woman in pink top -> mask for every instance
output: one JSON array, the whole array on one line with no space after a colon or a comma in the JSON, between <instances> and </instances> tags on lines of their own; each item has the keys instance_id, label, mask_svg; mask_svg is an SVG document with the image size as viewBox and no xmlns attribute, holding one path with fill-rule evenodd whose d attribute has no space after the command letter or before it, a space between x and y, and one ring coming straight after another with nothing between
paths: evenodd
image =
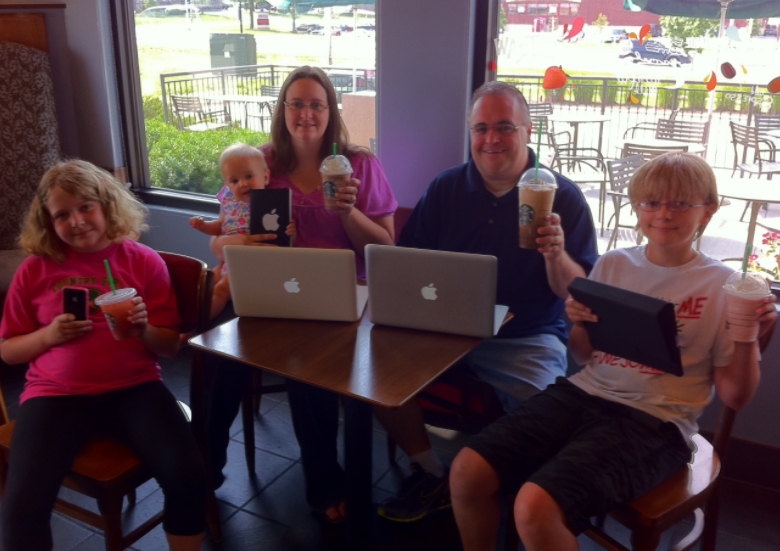
<instances>
[{"instance_id":1,"label":"woman in pink top","mask_svg":"<svg viewBox=\"0 0 780 551\"><path fill-rule=\"evenodd\" d=\"M292 72L282 86L273 119L270 143L262 148L271 172L269 188L288 188L292 190L293 214L297 227L296 247L351 249L355 252L358 278L365 278L363 251L365 244L394 244L393 215L397 205L379 160L366 149L349 143L347 130L340 117L336 93L326 74L319 68L304 66ZM335 394L297 382L287 380L287 387L294 428L300 447L306 482L306 497L313 509L325 522L336 523L344 520L344 473L336 458L336 438L338 423L338 400ZM210 461L216 487L222 483L230 427L238 411L242 394L251 374L251 368L214 357L208 425ZM337 210L325 210L319 166L332 151L334 142L339 154L346 155L353 167L353 178L337 192ZM236 235L217 237L212 240L212 250L222 262L222 247L228 244L272 244L275 235Z\"/></svg>"}]
</instances>

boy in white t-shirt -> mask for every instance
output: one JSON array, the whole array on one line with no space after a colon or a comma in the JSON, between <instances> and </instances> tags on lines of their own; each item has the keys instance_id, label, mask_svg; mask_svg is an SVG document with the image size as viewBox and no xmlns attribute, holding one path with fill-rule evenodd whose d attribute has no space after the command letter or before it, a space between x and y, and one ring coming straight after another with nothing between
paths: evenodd
<instances>
[{"instance_id":1,"label":"boy in white t-shirt","mask_svg":"<svg viewBox=\"0 0 780 551\"><path fill-rule=\"evenodd\" d=\"M569 297L566 303L567 315L573 323L569 343L573 357L586 368L567 379L563 377L473 438L453 462L450 479L454 511L465 550L494 549L500 520L500 494L515 494L514 523L527 550L579 550L576 536L586 528L589 517L604 514L620 503L631 502L668 478L691 459L691 437L698 429L696 421L716 390L723 403L738 410L751 400L760 379L758 342L733 342L726 328L725 298L721 288L733 270L692 248L719 205L714 173L702 158L686 153L669 153L644 164L631 180L628 193L638 216L638 224L649 243L645 246L614 250L601 257L590 274L591 279L675 303L684 376L678 377L636 363L618 359L593 349L583 322L599 321L587 307ZM759 339L771 334L776 318L772 295L754 313L760 322Z\"/></svg>"}]
</instances>

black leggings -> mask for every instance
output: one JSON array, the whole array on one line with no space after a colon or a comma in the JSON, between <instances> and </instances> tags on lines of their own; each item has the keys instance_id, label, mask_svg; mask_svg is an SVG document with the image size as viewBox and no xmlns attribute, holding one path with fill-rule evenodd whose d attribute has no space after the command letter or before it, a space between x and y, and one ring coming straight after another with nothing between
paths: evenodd
<instances>
[{"instance_id":1,"label":"black leggings","mask_svg":"<svg viewBox=\"0 0 780 551\"><path fill-rule=\"evenodd\" d=\"M165 498L163 527L168 534L186 536L199 534L205 529L206 506L205 473L192 431L173 396L161 381L153 381L125 389L94 396L64 396L31 398L21 405L12 441L7 487L2 509L2 536L5 551L50 551L52 547L50 518L59 489L75 458L92 434L102 431L107 432L121 440L136 452L162 488Z\"/></svg>"}]
</instances>

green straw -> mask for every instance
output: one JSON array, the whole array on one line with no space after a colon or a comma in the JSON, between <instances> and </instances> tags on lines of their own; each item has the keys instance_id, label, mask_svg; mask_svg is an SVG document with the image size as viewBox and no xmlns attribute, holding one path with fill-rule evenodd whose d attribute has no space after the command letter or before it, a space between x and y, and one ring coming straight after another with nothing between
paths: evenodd
<instances>
[{"instance_id":1,"label":"green straw","mask_svg":"<svg viewBox=\"0 0 780 551\"><path fill-rule=\"evenodd\" d=\"M539 176L538 178L539 168L539 160L541 144L542 132L542 120L540 120L538 129L537 148L535 163L535 178L538 182Z\"/></svg>"},{"instance_id":2,"label":"green straw","mask_svg":"<svg viewBox=\"0 0 780 551\"><path fill-rule=\"evenodd\" d=\"M107 259L104 259L104 263L108 277L110 286L113 294L116 294L116 289L114 281L109 264Z\"/></svg>"},{"instance_id":3,"label":"green straw","mask_svg":"<svg viewBox=\"0 0 780 551\"><path fill-rule=\"evenodd\" d=\"M337 154L337 147L338 147L336 142L334 142L333 145L333 156L336 156Z\"/></svg>"},{"instance_id":4,"label":"green straw","mask_svg":"<svg viewBox=\"0 0 780 551\"><path fill-rule=\"evenodd\" d=\"M742 279L744 280L745 278L750 255L752 251L752 247L749 243L746 246L742 269Z\"/></svg>"}]
</instances>

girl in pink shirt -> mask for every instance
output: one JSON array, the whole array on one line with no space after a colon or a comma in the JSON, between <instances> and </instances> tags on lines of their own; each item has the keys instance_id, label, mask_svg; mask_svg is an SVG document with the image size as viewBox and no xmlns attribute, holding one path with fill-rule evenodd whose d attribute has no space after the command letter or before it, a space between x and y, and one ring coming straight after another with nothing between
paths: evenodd
<instances>
[{"instance_id":1,"label":"girl in pink shirt","mask_svg":"<svg viewBox=\"0 0 780 551\"><path fill-rule=\"evenodd\" d=\"M2 535L5 551L51 551L50 517L61 483L91 434L99 431L111 433L134 450L154 475L165 494L164 528L172 551L199 551L205 522L206 495L205 474L192 433L174 397L162 383L156 356L174 356L179 348L178 309L165 263L153 250L134 241L145 227L145 207L108 173L83 160L58 163L44 175L31 206L20 241L22 248L32 255L21 265L11 284L0 325L0 355L7 364L30 363L13 438L2 517ZM129 338L117 341L93 299L112 290L103 263L108 260L116 287L134 287L138 293L126 315L133 329ZM77 321L75 315L63 312L63 287L82 287L90 297L86 321Z\"/></svg>"}]
</instances>

